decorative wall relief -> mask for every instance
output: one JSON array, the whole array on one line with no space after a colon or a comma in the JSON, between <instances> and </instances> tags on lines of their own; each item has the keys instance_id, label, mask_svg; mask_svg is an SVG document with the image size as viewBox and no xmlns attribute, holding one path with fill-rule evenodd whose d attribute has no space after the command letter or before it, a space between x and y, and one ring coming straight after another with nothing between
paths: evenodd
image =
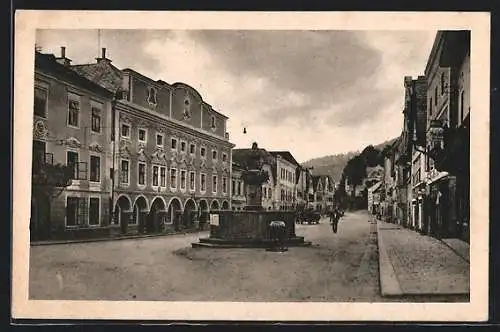
<instances>
[{"instance_id":1,"label":"decorative wall relief","mask_svg":"<svg viewBox=\"0 0 500 332\"><path fill-rule=\"evenodd\" d=\"M103 147L96 142L94 142L89 145L89 150L95 152L102 153L104 151Z\"/></svg>"},{"instance_id":2,"label":"decorative wall relief","mask_svg":"<svg viewBox=\"0 0 500 332\"><path fill-rule=\"evenodd\" d=\"M46 139L48 135L48 128L46 123L47 122L41 119L37 119L34 124L33 135L35 139Z\"/></svg>"},{"instance_id":3,"label":"decorative wall relief","mask_svg":"<svg viewBox=\"0 0 500 332\"><path fill-rule=\"evenodd\" d=\"M143 148L141 148L139 149L137 154L139 162L140 161L144 161L145 163L148 159Z\"/></svg>"},{"instance_id":4,"label":"decorative wall relief","mask_svg":"<svg viewBox=\"0 0 500 332\"><path fill-rule=\"evenodd\" d=\"M71 137L64 140L58 140L57 143L59 145L64 145L73 148L79 148L81 147L81 143L80 142L77 138L73 137Z\"/></svg>"}]
</instances>

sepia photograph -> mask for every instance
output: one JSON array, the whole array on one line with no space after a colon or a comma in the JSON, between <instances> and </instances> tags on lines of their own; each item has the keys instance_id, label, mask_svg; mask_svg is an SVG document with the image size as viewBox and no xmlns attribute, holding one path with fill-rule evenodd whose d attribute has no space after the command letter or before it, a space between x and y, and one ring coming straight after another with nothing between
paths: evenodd
<instances>
[{"instance_id":1,"label":"sepia photograph","mask_svg":"<svg viewBox=\"0 0 500 332\"><path fill-rule=\"evenodd\" d=\"M13 304L21 318L193 319L246 320L467 320L487 317L488 269L488 165L469 160L488 160L489 100L489 15L482 13L333 13L150 13L27 11L16 16L14 177Z\"/></svg>"}]
</instances>

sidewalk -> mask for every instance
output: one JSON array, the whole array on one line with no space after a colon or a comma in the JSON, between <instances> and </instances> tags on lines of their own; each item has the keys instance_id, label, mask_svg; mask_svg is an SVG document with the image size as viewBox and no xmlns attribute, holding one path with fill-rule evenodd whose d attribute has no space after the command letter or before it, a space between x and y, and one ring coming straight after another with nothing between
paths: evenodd
<instances>
[{"instance_id":1,"label":"sidewalk","mask_svg":"<svg viewBox=\"0 0 500 332\"><path fill-rule=\"evenodd\" d=\"M182 235L196 233L208 233L208 230L200 230L195 229L191 230L187 230L183 231L166 233L144 234L138 234L122 235L114 236L99 238L77 239L55 240L31 241L30 245L32 246L55 245L59 244L82 243L93 242L116 241L121 240L140 239L156 237L169 236Z\"/></svg>"},{"instance_id":2,"label":"sidewalk","mask_svg":"<svg viewBox=\"0 0 500 332\"><path fill-rule=\"evenodd\" d=\"M439 240L402 227L398 225L377 221L377 233L379 249L379 259L380 277L382 296L429 295L454 295L469 294L469 263L447 244ZM448 241L454 245L453 241Z\"/></svg>"}]
</instances>

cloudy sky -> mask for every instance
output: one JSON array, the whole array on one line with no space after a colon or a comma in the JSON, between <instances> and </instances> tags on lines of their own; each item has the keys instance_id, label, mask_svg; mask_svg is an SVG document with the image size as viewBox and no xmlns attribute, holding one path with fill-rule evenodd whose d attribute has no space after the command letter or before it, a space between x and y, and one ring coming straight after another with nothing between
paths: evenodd
<instances>
[{"instance_id":1,"label":"cloudy sky","mask_svg":"<svg viewBox=\"0 0 500 332\"><path fill-rule=\"evenodd\" d=\"M76 64L93 62L100 52L99 47L107 47L107 55L119 69L131 68L149 77L172 83L180 81L189 84L200 92L206 102L229 117L228 126L231 141L239 148L249 147L252 141L269 150L290 150L299 162L317 157L362 149L369 144L376 144L399 135L402 127L403 81L405 75L417 76L423 74L436 31L275 31L199 30L101 30L99 43L98 30L38 30L36 40L43 52L59 55L61 46L66 46L66 55ZM243 127L247 127L247 134L243 134Z\"/></svg>"}]
</instances>

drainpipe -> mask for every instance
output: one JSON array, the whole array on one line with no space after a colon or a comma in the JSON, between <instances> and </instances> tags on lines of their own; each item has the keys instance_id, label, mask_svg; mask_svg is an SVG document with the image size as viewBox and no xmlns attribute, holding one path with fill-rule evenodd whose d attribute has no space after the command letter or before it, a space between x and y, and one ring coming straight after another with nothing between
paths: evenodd
<instances>
[{"instance_id":1,"label":"drainpipe","mask_svg":"<svg viewBox=\"0 0 500 332\"><path fill-rule=\"evenodd\" d=\"M112 225L113 220L114 216L114 202L115 180L115 168L116 160L115 155L116 137L116 122L115 118L116 112L116 95L114 95L110 105L112 106L111 111L112 120L111 127L112 157L111 180L111 204L110 209L111 211L110 216L109 225Z\"/></svg>"}]
</instances>

